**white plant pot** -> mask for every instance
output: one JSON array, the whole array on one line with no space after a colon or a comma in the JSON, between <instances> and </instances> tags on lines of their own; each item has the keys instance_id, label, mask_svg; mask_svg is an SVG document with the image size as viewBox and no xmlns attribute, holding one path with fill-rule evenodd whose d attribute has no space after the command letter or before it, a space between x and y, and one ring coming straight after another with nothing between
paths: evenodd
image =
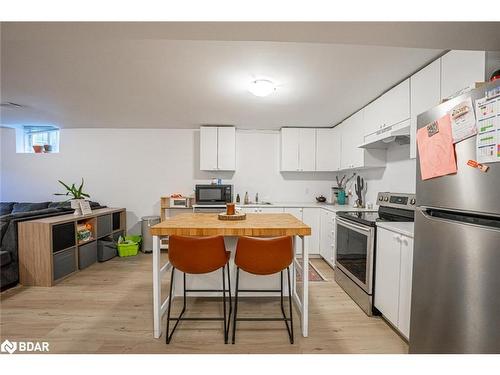
<instances>
[{"instance_id":1,"label":"white plant pot","mask_svg":"<svg viewBox=\"0 0 500 375\"><path fill-rule=\"evenodd\" d=\"M71 199L70 202L71 208L75 210L74 213L74 215L82 215L82 211L80 206L80 202L84 201L84 199Z\"/></svg>"}]
</instances>

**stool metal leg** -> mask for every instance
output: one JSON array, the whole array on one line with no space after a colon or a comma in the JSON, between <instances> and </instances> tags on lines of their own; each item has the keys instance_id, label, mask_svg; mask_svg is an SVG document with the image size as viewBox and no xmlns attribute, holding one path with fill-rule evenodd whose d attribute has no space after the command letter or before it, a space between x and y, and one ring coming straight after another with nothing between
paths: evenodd
<instances>
[{"instance_id":1,"label":"stool metal leg","mask_svg":"<svg viewBox=\"0 0 500 375\"><path fill-rule=\"evenodd\" d=\"M178 324L181 320L200 321L223 321L224 329L224 342L228 344L230 322L232 309L231 302L230 277L229 272L229 264L228 267L229 300L229 313L227 313L225 278L225 266L222 267L223 286L222 290L218 289L213 290L211 289L204 289L200 290L196 289L192 289L188 290L186 286L186 273L183 273L183 309L177 318L171 318L171 308L173 301L173 289L175 268L172 269L169 293L169 298L167 312L166 343L169 344ZM223 292L223 299L224 317L199 317L189 318L191 317L184 318L183 316L186 310L187 300L187 292ZM176 322L171 332L170 331L170 321L175 320Z\"/></svg>"},{"instance_id":2,"label":"stool metal leg","mask_svg":"<svg viewBox=\"0 0 500 375\"><path fill-rule=\"evenodd\" d=\"M233 321L233 327L232 344L235 344L236 324L237 317L238 297L239 276L239 267L237 267L236 276L235 298L234 314Z\"/></svg>"},{"instance_id":3,"label":"stool metal leg","mask_svg":"<svg viewBox=\"0 0 500 375\"><path fill-rule=\"evenodd\" d=\"M167 313L166 341L166 344L169 344L174 333L176 328L177 328L178 324L182 319L182 317L186 309L186 273L183 274L183 308L178 318L175 318L176 322L171 332L169 330L170 320L175 320L171 318L171 307L173 303L173 298L172 293L174 281L174 276L175 268L172 268L171 277L170 287L169 292L169 297Z\"/></svg>"},{"instance_id":4,"label":"stool metal leg","mask_svg":"<svg viewBox=\"0 0 500 375\"><path fill-rule=\"evenodd\" d=\"M294 342L293 324L292 311L292 297L290 273L289 267L286 268L289 294L289 317L286 316L284 305L283 284L283 269L280 273L280 290L265 290L239 289L239 267L237 267L236 278L235 303L233 321L233 330L232 343L235 344L236 324L237 321L284 321L285 323L290 342L292 345ZM238 296L239 292L280 292L280 305L283 318L266 318L262 317L248 318L237 318L237 314Z\"/></svg>"},{"instance_id":5,"label":"stool metal leg","mask_svg":"<svg viewBox=\"0 0 500 375\"><path fill-rule=\"evenodd\" d=\"M223 316L224 336L224 343L227 344L228 338L227 325L226 306L226 296L225 277L225 267L226 266L222 267L222 284L223 304Z\"/></svg>"},{"instance_id":6,"label":"stool metal leg","mask_svg":"<svg viewBox=\"0 0 500 375\"><path fill-rule=\"evenodd\" d=\"M291 286L290 271L288 266L287 269L288 286L289 296L289 303L290 323L290 328L291 332L290 337L290 343L293 344L294 342L293 323L292 303L292 295ZM288 328L288 324L286 320L287 326Z\"/></svg>"}]
</instances>

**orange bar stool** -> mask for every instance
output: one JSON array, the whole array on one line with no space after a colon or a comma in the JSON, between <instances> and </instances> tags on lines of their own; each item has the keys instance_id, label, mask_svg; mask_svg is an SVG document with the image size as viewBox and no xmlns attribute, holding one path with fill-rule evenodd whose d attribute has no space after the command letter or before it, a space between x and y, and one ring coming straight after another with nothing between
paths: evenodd
<instances>
[{"instance_id":1,"label":"orange bar stool","mask_svg":"<svg viewBox=\"0 0 500 375\"><path fill-rule=\"evenodd\" d=\"M206 237L187 237L173 235L169 237L169 260L172 266L168 305L167 312L166 343L169 344L180 320L201 321L223 321L224 325L224 341L227 345L229 333L229 328L232 306L229 267L230 252L225 249L224 239L222 236ZM191 318L183 317L186 307L186 296L188 292L222 292L223 308L224 313L222 317L201 317ZM186 274L205 274L221 269L222 273L222 289L186 289ZM174 281L174 274L176 270L183 272L183 309L177 318L171 318L171 308L173 301L172 296L172 292ZM227 272L229 300L229 313L226 315L226 288L225 275L227 266ZM170 321L176 321L171 333L170 331Z\"/></svg>"},{"instance_id":2,"label":"orange bar stool","mask_svg":"<svg viewBox=\"0 0 500 375\"><path fill-rule=\"evenodd\" d=\"M294 343L293 324L290 272L289 267L293 259L293 246L292 237L288 236L286 237L264 238L242 237L238 239L235 258L235 265L237 266L236 279L235 300L232 343L235 344L236 326L236 321L284 321L288 332L290 343ZM237 318L238 296L242 292L280 292L281 306L281 310L283 317L277 318L265 318L261 317L247 318ZM239 289L239 277L240 269L246 272L256 275L270 275L280 272L280 290L269 290ZM289 317L286 317L283 300L283 272L286 268L287 273L289 297Z\"/></svg>"}]
</instances>

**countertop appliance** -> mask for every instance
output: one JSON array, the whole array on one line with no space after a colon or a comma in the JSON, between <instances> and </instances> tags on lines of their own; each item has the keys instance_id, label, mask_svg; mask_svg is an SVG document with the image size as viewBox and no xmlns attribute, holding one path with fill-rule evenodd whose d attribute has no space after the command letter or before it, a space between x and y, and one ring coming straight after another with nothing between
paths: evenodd
<instances>
[{"instance_id":1,"label":"countertop appliance","mask_svg":"<svg viewBox=\"0 0 500 375\"><path fill-rule=\"evenodd\" d=\"M415 216L415 228L409 353L500 353L500 163L489 163L489 170L485 173L466 165L469 159L476 160L476 136L455 144L455 149L458 172L454 174L422 181L418 159L416 174L416 189L418 204ZM485 92L500 85L497 81L446 102L418 116L417 127L421 128L444 115L453 107L469 97L474 101L485 96Z\"/></svg>"},{"instance_id":2,"label":"countertop appliance","mask_svg":"<svg viewBox=\"0 0 500 375\"><path fill-rule=\"evenodd\" d=\"M335 281L345 290L367 315L372 316L376 311L373 306L374 283L375 275L376 237L376 221L405 222L413 221L416 203L415 194L404 194L381 192L377 198L379 207L377 212L338 212L336 223L336 262Z\"/></svg>"},{"instance_id":3,"label":"countertop appliance","mask_svg":"<svg viewBox=\"0 0 500 375\"><path fill-rule=\"evenodd\" d=\"M189 208L190 206L190 199L187 197L170 197L169 200L169 204L171 208Z\"/></svg>"},{"instance_id":4,"label":"countertop appliance","mask_svg":"<svg viewBox=\"0 0 500 375\"><path fill-rule=\"evenodd\" d=\"M195 199L196 205L208 205L215 206L213 205L225 206L225 204L233 201L232 189L232 185L216 184L196 184L195 187Z\"/></svg>"}]
</instances>

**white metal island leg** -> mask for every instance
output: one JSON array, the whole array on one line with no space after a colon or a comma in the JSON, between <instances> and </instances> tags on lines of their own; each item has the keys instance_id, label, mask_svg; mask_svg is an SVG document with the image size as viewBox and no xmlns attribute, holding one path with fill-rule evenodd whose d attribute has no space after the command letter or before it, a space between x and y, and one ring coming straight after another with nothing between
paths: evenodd
<instances>
[{"instance_id":1,"label":"white metal island leg","mask_svg":"<svg viewBox=\"0 0 500 375\"><path fill-rule=\"evenodd\" d=\"M294 270L293 294L294 300L300 311L301 315L301 328L303 337L308 337L308 298L309 276L309 255L305 245L305 236L297 236L300 238L301 254L301 258L297 258L297 253L294 254L294 260L293 265ZM297 268L301 269L302 281L297 282ZM297 286L301 283L301 287ZM293 250L296 250L295 245Z\"/></svg>"},{"instance_id":2,"label":"white metal island leg","mask_svg":"<svg viewBox=\"0 0 500 375\"><path fill-rule=\"evenodd\" d=\"M153 314L154 336L155 338L159 338L162 332L161 323L161 319L166 310L168 301L168 296L163 302L161 295L161 282L162 278L171 267L171 263L167 262L162 266L160 256L160 237L156 236L153 236Z\"/></svg>"}]
</instances>

